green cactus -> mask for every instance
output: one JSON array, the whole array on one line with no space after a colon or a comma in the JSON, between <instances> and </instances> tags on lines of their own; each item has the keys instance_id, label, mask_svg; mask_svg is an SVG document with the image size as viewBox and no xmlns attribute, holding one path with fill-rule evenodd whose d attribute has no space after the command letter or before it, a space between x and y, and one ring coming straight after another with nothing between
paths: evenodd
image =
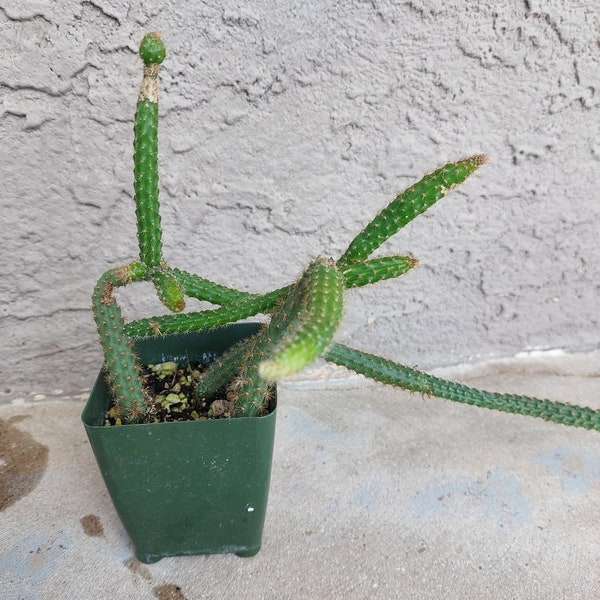
<instances>
[{"instance_id":1,"label":"green cactus","mask_svg":"<svg viewBox=\"0 0 600 600\"><path fill-rule=\"evenodd\" d=\"M146 274L145 266L139 262L107 271L99 280L94 289L92 303L94 316L104 353L106 378L113 395L114 406L118 412L118 422L135 422L141 418L145 412L146 398L139 375L139 369L130 339L124 332L124 322L121 311L113 295L114 288L136 281L142 280Z\"/></svg>"},{"instance_id":2,"label":"green cactus","mask_svg":"<svg viewBox=\"0 0 600 600\"><path fill-rule=\"evenodd\" d=\"M220 305L230 305L249 298L256 297L256 295L244 292L215 283L209 280L193 274L174 268L172 271L187 296Z\"/></svg>"},{"instance_id":3,"label":"green cactus","mask_svg":"<svg viewBox=\"0 0 600 600\"><path fill-rule=\"evenodd\" d=\"M259 365L259 373L264 379L275 380L293 374L312 362L329 346L342 318L343 310L343 279L332 260L318 259L309 266L296 286L292 288L291 294L298 293L298 305L295 313L288 321L286 330L272 350L272 354Z\"/></svg>"},{"instance_id":4,"label":"green cactus","mask_svg":"<svg viewBox=\"0 0 600 600\"><path fill-rule=\"evenodd\" d=\"M348 266L340 267L340 271L344 278L345 282L345 287L349 288L356 287L360 287L388 279L397 277L406 273L418 264L418 260L414 258L405 256L388 256L379 258L357 262Z\"/></svg>"},{"instance_id":5,"label":"green cactus","mask_svg":"<svg viewBox=\"0 0 600 600\"><path fill-rule=\"evenodd\" d=\"M164 46L158 33L149 33L143 39L140 46L140 54L144 62L143 77L138 99L134 123L134 184L139 245L141 261L149 267L159 266L162 258L162 234L158 198L158 78L159 66L165 58Z\"/></svg>"},{"instance_id":6,"label":"green cactus","mask_svg":"<svg viewBox=\"0 0 600 600\"><path fill-rule=\"evenodd\" d=\"M539 418L559 424L600 430L600 410L576 406L570 404L520 395L489 392L476 389L459 383L448 381L386 359L338 344L334 344L323 353L323 358L380 382L414 392L446 399L475 406Z\"/></svg>"},{"instance_id":7,"label":"green cactus","mask_svg":"<svg viewBox=\"0 0 600 600\"><path fill-rule=\"evenodd\" d=\"M448 164L427 175L399 195L360 232L339 259L320 258L312 261L299 279L288 286L261 294L244 292L170 266L162 257L162 237L158 197L158 69L165 57L165 49L159 34L151 32L141 41L140 52L144 65L134 127L134 187L140 260L108 271L98 280L93 293L93 309L104 354L106 375L114 400L113 414L117 423L133 423L143 421L150 408L131 338L135 336L158 336L169 333L202 329L230 323L261 313L270 318L256 334L234 345L211 365L197 384L193 401L198 405L222 389L233 417L261 415L267 410L274 380L293 374L319 356L381 382L412 391L497 410L538 417L557 423L600 430L600 411L588 408L522 396L487 392L444 380L376 356L335 343L334 336L342 318L344 291L403 275L416 266L417 260L408 256L370 257L384 242L442 198L452 188L462 182L487 160L484 155L477 155ZM114 289L138 281L151 281L160 300L173 314L145 318L125 323L113 293ZM217 307L197 312L182 313L186 296L213 303Z\"/></svg>"},{"instance_id":8,"label":"green cactus","mask_svg":"<svg viewBox=\"0 0 600 600\"><path fill-rule=\"evenodd\" d=\"M170 310L177 313L183 310L185 306L184 292L176 277L166 264L162 263L159 267L152 268L151 273L151 278L159 298L164 305Z\"/></svg>"},{"instance_id":9,"label":"green cactus","mask_svg":"<svg viewBox=\"0 0 600 600\"><path fill-rule=\"evenodd\" d=\"M286 294L280 298L273 311L270 323L252 337L239 343L217 360L208 371L196 390L197 400L206 398L229 383L229 394L235 405L234 414L250 416L261 412L268 398L269 381L294 373L317 358L330 343L341 319L343 307L343 279L332 260L318 259L311 263L297 283L286 288Z\"/></svg>"},{"instance_id":10,"label":"green cactus","mask_svg":"<svg viewBox=\"0 0 600 600\"><path fill-rule=\"evenodd\" d=\"M292 286L288 286L261 295L238 291L183 272L177 269L172 269L185 294L196 299L224 305L219 308L173 315L163 315L151 318L138 319L125 324L125 333L130 336L149 336L158 331L163 334L175 333L215 327L224 325L262 313L270 313L279 301L286 296ZM356 263L340 269L346 288L360 287L387 279L400 276L418 264L418 259L405 256L389 256Z\"/></svg>"},{"instance_id":11,"label":"green cactus","mask_svg":"<svg viewBox=\"0 0 600 600\"><path fill-rule=\"evenodd\" d=\"M259 297L246 299L234 305L228 305L215 309L211 309L200 312L194 312L172 315L163 315L151 318L140 319L125 324L125 333L130 336L143 337L152 335L158 332L164 335L174 333L211 328L224 325L267 311L272 305L271 298Z\"/></svg>"},{"instance_id":12,"label":"green cactus","mask_svg":"<svg viewBox=\"0 0 600 600\"><path fill-rule=\"evenodd\" d=\"M338 261L340 267L365 259L383 243L416 217L424 212L444 196L449 191L462 182L480 166L487 161L487 155L476 155L471 157L446 165L429 174L400 194L375 217L351 243L346 251Z\"/></svg>"}]
</instances>

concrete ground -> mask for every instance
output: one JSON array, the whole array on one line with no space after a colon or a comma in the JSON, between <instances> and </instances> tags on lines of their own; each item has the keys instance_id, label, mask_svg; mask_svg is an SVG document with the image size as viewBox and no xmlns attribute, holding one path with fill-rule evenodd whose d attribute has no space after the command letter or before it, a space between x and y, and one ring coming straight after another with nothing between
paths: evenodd
<instances>
[{"instance_id":1,"label":"concrete ground","mask_svg":"<svg viewBox=\"0 0 600 600\"><path fill-rule=\"evenodd\" d=\"M83 399L40 395L18 399L0 407L0 595L4 600L221 599L485 599L600 599L600 432L572 429L529 418L502 414L367 384L357 378L330 378L321 384L313 382L309 377L281 387L269 510L260 554L250 559L224 555L164 559L150 566L137 562L103 484L80 421ZM600 407L600 356L551 353L444 370L443 374L489 389L527 393Z\"/></svg>"}]
</instances>

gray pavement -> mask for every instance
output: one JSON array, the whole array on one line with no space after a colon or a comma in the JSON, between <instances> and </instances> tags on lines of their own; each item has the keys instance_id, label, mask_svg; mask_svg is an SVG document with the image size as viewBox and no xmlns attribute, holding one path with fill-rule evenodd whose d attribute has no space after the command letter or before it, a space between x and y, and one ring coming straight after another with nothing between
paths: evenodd
<instances>
[{"instance_id":1,"label":"gray pavement","mask_svg":"<svg viewBox=\"0 0 600 600\"><path fill-rule=\"evenodd\" d=\"M281 386L270 502L261 553L249 560L230 555L168 558L150 566L138 563L107 495L80 421L83 398L40 397L15 398L11 404L0 406L0 596L3 600L122 599L364 599L368 598L463 599L600 599L600 434L479 409L372 385L337 373L318 384L307 377ZM598 353L575 355L549 353L443 370L443 374L489 389L528 393L600 407L600 358Z\"/></svg>"}]
</instances>

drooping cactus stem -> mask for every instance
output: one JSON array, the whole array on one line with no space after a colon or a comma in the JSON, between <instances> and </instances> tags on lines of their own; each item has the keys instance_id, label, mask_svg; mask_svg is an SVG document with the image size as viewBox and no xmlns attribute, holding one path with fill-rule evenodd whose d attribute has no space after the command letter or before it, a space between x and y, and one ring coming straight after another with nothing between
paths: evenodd
<instances>
[{"instance_id":1,"label":"drooping cactus stem","mask_svg":"<svg viewBox=\"0 0 600 600\"><path fill-rule=\"evenodd\" d=\"M232 305L227 305L216 309L172 315L167 315L141 319L127 323L124 330L128 335L141 337L153 335L157 329L163 334L175 333L185 331L190 331L220 326L240 320L271 309L273 302L268 295L249 298Z\"/></svg>"},{"instance_id":2,"label":"drooping cactus stem","mask_svg":"<svg viewBox=\"0 0 600 600\"><path fill-rule=\"evenodd\" d=\"M260 364L259 373L263 378L273 380L293 374L316 359L331 342L333 336L341 320L343 312L343 278L332 260L320 258L311 263L296 286L290 291L291 303L298 306L296 314L292 314L289 325L269 358ZM297 299L292 295L297 294Z\"/></svg>"},{"instance_id":3,"label":"drooping cactus stem","mask_svg":"<svg viewBox=\"0 0 600 600\"><path fill-rule=\"evenodd\" d=\"M141 261L149 267L160 265L162 254L162 236L159 209L158 192L158 76L159 66L165 56L165 49L158 33L149 33L143 39L140 46L140 55L144 62L144 72L137 105L134 124L134 183L137 225L137 231Z\"/></svg>"},{"instance_id":4,"label":"drooping cactus stem","mask_svg":"<svg viewBox=\"0 0 600 600\"><path fill-rule=\"evenodd\" d=\"M133 282L144 280L148 274L148 270L145 264L139 261L133 261L107 272L107 278L109 274L114 272L115 276L113 282L115 287L121 287Z\"/></svg>"},{"instance_id":5,"label":"drooping cactus stem","mask_svg":"<svg viewBox=\"0 0 600 600\"><path fill-rule=\"evenodd\" d=\"M318 259L311 263L299 281L288 288L285 297L281 298L273 312L271 321L254 336L239 343L221 356L207 372L197 387L195 394L198 400L208 397L222 387L229 384L229 395L235 404L234 416L251 416L260 413L268 398L270 380L292 374L311 362L329 345L341 319L343 308L343 278L331 260Z\"/></svg>"},{"instance_id":6,"label":"drooping cactus stem","mask_svg":"<svg viewBox=\"0 0 600 600\"><path fill-rule=\"evenodd\" d=\"M330 343L342 317L343 307L343 278L332 260L319 258L311 263L298 282L290 287L273 312L271 322L254 338L252 351L242 364L229 388L229 395L234 401L234 416L251 416L260 414L267 404L271 387L269 381L294 373L317 358Z\"/></svg>"},{"instance_id":7,"label":"drooping cactus stem","mask_svg":"<svg viewBox=\"0 0 600 600\"><path fill-rule=\"evenodd\" d=\"M230 395L235 403L235 416L248 416L252 414L251 407L257 405L256 397L249 398L242 387L249 386L266 389L265 384L269 382L265 380L255 385L250 380L255 376L262 379L258 373L258 364L273 353L273 349L299 310L299 300L301 295L294 290L298 283L288 287L284 296L278 300L270 322L264 325L257 334L241 341L220 356L204 375L197 386L195 392L195 399L200 400L206 398L228 384L230 384Z\"/></svg>"},{"instance_id":8,"label":"drooping cactus stem","mask_svg":"<svg viewBox=\"0 0 600 600\"><path fill-rule=\"evenodd\" d=\"M437 377L374 355L338 344L334 344L323 354L323 358L380 382L411 391L485 408L511 413L541 418L556 423L590 429L600 430L600 411L570 404L520 395L489 392L477 389L461 384L441 379Z\"/></svg>"},{"instance_id":9,"label":"drooping cactus stem","mask_svg":"<svg viewBox=\"0 0 600 600\"><path fill-rule=\"evenodd\" d=\"M218 284L207 279L191 273L173 267L172 274L176 277L186 296L220 305L232 304L252 297L256 297L256 295Z\"/></svg>"}]
</instances>

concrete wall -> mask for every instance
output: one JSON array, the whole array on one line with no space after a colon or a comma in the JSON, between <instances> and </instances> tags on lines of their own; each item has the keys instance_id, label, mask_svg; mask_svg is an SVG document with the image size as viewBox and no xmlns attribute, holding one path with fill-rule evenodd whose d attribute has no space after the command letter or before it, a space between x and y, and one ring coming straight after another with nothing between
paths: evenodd
<instances>
[{"instance_id":1,"label":"concrete wall","mask_svg":"<svg viewBox=\"0 0 600 600\"><path fill-rule=\"evenodd\" d=\"M2 393L13 396L59 389L69 392L89 386L101 361L88 300L94 282L104 270L136 256L132 196L132 118L141 73L136 48L145 31L161 30L169 50L161 82L161 196L167 258L170 262L246 290L259 291L282 285L298 274L310 258L321 254L338 256L362 225L400 190L440 164L473 153L488 152L491 162L459 189L385 245L385 252L410 252L421 259L420 267L400 280L350 293L340 340L423 367L453 363L478 356L507 355L526 348L596 348L600 334L598 315L600 195L598 189L600 76L599 17L593 3L482 0L305 2L239 1L200 2L96 0L4 1L0 10L0 155L2 179L0 312ZM127 316L155 309L155 304L126 297Z\"/></svg>"}]
</instances>

